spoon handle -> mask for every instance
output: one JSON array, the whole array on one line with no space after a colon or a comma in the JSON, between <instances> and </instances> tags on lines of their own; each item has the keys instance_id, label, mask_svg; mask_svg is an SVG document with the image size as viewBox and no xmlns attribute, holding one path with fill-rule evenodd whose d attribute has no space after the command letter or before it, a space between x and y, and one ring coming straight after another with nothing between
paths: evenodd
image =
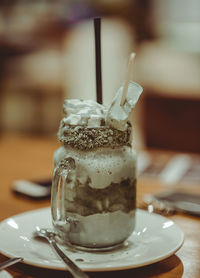
<instances>
[{"instance_id":1,"label":"spoon handle","mask_svg":"<svg viewBox=\"0 0 200 278\"><path fill-rule=\"evenodd\" d=\"M8 267L23 260L24 259L20 257L17 257L9 259L8 260L0 264L0 271L7 267Z\"/></svg>"},{"instance_id":2,"label":"spoon handle","mask_svg":"<svg viewBox=\"0 0 200 278\"><path fill-rule=\"evenodd\" d=\"M66 264L68 266L69 270L74 277L77 278L89 278L89 276L80 269L69 257L67 257L57 245L55 241L56 240L51 240L50 243L57 253Z\"/></svg>"}]
</instances>

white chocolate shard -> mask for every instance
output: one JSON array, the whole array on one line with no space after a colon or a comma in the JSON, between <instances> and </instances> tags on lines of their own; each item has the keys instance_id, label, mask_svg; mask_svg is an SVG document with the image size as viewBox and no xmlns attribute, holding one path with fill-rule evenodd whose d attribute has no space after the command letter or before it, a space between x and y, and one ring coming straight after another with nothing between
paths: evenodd
<instances>
[{"instance_id":1,"label":"white chocolate shard","mask_svg":"<svg viewBox=\"0 0 200 278\"><path fill-rule=\"evenodd\" d=\"M122 98L123 86L120 87L115 97L112 102L110 107L108 110L106 118L106 124L112 127L122 131L126 130L127 126L127 122L130 114L137 102L143 90L141 86L140 85L136 83L131 81L129 84L128 88L124 105L120 106L121 98Z\"/></svg>"}]
</instances>

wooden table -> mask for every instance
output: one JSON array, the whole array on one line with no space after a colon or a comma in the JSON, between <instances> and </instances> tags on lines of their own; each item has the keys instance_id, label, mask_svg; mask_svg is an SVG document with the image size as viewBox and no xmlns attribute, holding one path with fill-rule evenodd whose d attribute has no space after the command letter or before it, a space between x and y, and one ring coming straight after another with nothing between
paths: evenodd
<instances>
[{"instance_id":1,"label":"wooden table","mask_svg":"<svg viewBox=\"0 0 200 278\"><path fill-rule=\"evenodd\" d=\"M52 138L35 137L31 136L13 135L8 135L1 135L0 140L1 167L0 198L0 221L16 214L35 209L45 207L50 205L49 200L37 201L31 201L22 197L16 196L11 192L11 184L13 180L22 178L27 179L46 177L52 176L52 156L59 144L56 140L56 136ZM120 271L90 273L90 277L100 278L101 277L107 277L146 278L151 277L158 278L178 278L182 277L187 278L200 278L200 218L182 214L177 214L170 217L185 233L185 242L181 249L174 255L160 262L140 268ZM14 277L51 277L70 277L70 274L66 276L66 272L62 271L50 270L38 268L19 263L7 269ZM162 184L148 180L139 179L138 184L138 200L145 193L149 193L160 188ZM6 256L0 255L0 262L6 261Z\"/></svg>"}]
</instances>

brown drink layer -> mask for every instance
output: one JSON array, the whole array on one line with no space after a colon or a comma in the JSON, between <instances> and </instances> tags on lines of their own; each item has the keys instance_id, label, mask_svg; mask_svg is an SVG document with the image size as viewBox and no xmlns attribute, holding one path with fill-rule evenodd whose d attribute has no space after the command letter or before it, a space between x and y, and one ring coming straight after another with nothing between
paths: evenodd
<instances>
[{"instance_id":1,"label":"brown drink layer","mask_svg":"<svg viewBox=\"0 0 200 278\"><path fill-rule=\"evenodd\" d=\"M94 189L89 186L90 182L90 178L89 177L85 184L86 185L80 184L78 180L75 181L75 186L71 190L68 186L66 189L65 199L66 209L68 212L78 214L83 216L87 216L92 214L114 212L118 210L128 213L135 209L136 189L136 179L133 181L129 179L125 179L118 183L112 183L107 187L103 189ZM71 197L67 196L73 196L73 201Z\"/></svg>"}]
</instances>

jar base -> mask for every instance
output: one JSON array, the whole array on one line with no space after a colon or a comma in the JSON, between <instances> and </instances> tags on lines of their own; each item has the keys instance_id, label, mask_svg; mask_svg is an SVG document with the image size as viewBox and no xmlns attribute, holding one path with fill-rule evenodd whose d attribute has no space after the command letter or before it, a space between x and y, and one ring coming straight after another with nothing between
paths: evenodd
<instances>
[{"instance_id":1,"label":"jar base","mask_svg":"<svg viewBox=\"0 0 200 278\"><path fill-rule=\"evenodd\" d=\"M71 223L70 227L60 226L55 222L53 224L55 230L60 240L62 245L67 245L78 246L79 249L86 250L95 250L95 249L104 251L106 250L110 250L119 246L131 235L135 227L135 209L129 213L125 213L121 211L109 213L96 214L88 216L81 216L76 214L70 215L71 219L75 219Z\"/></svg>"},{"instance_id":2,"label":"jar base","mask_svg":"<svg viewBox=\"0 0 200 278\"><path fill-rule=\"evenodd\" d=\"M106 246L102 247L98 246L89 247L73 244L71 242L67 241L67 242L62 240L62 238L61 238L57 235L56 239L57 243L63 246L69 247L70 249L75 250L86 252L104 252L113 251L119 249L120 249L127 246L128 244L126 239L121 242L110 246Z\"/></svg>"}]
</instances>

